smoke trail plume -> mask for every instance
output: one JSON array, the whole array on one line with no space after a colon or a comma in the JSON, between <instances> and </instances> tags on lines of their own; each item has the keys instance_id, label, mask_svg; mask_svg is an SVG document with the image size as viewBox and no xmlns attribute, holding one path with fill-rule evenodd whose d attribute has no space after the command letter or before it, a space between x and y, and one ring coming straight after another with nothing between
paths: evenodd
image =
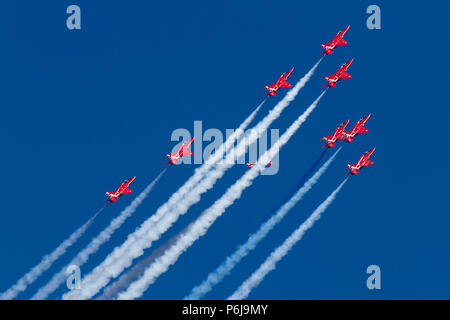
<instances>
[{"instance_id":1,"label":"smoke trail plume","mask_svg":"<svg viewBox=\"0 0 450 320\"><path fill-rule=\"evenodd\" d=\"M173 246L172 246L146 270L142 277L130 285L127 290L118 295L118 299L134 299L140 297L151 284L163 273L168 270L169 266L175 263L180 255L185 251L198 239L205 234L218 217L222 215L229 206L233 204L235 200L239 199L243 191L252 184L253 180L258 176L268 162L279 152L280 148L284 146L306 120L316 107L318 103L325 93L326 89L303 113L298 119L296 119L281 137L277 140L273 146L262 155L254 167L249 170L229 188L227 190L224 195L220 198L198 218L178 240ZM204 179L209 179L209 176Z\"/></svg>"},{"instance_id":2,"label":"smoke trail plume","mask_svg":"<svg viewBox=\"0 0 450 320\"><path fill-rule=\"evenodd\" d=\"M11 287L6 291L0 295L0 300L9 300L13 299L20 293L26 290L28 286L32 283L47 270L51 267L53 263L59 259L67 250L70 247L83 235L98 215L105 209L106 205L98 211L84 224L78 229L74 232L64 241L51 253L43 257L40 263L35 266L27 273L23 276Z\"/></svg>"},{"instance_id":3,"label":"smoke trail plume","mask_svg":"<svg viewBox=\"0 0 450 320\"><path fill-rule=\"evenodd\" d=\"M178 191L173 194L169 200L158 209L156 213L144 222L134 233L130 234L127 240L120 246L116 247L108 257L82 280L82 289L64 294L63 299L87 299L93 296L113 278L117 277L123 270L131 265L133 260L143 254L144 249L146 249L175 223L180 215L185 214L192 205L200 201L201 195L210 189L219 178L234 164L234 160L246 152L246 143L251 144L260 136L291 102L310 78L322 59L320 59L313 67L286 95L269 113L265 118L258 123L247 139L243 140L227 154L224 165L216 165L212 172L204 169L208 162L197 170L202 170L206 171L205 176L199 176L196 172ZM212 158L221 160L224 152L216 152ZM218 153L222 153L219 158Z\"/></svg>"},{"instance_id":4,"label":"smoke trail plume","mask_svg":"<svg viewBox=\"0 0 450 320\"><path fill-rule=\"evenodd\" d=\"M329 206L334 200L337 194L348 180L347 177L328 197L325 201L321 203L305 222L302 223L299 228L294 231L283 243L282 245L275 249L260 267L245 281L241 285L227 300L239 300L247 298L251 291L260 284L268 273L276 268L276 264L285 256L286 256L295 244L300 241L307 230L311 228L314 224L321 216L321 215Z\"/></svg>"},{"instance_id":5,"label":"smoke trail plume","mask_svg":"<svg viewBox=\"0 0 450 320\"><path fill-rule=\"evenodd\" d=\"M265 222L260 227L256 233L252 234L244 244L240 245L234 253L226 258L218 268L209 274L205 280L198 286L192 289L191 293L184 299L189 300L195 300L200 299L211 290L214 286L220 282L233 270L235 266L253 250L268 234L304 196L317 182L333 161L342 147L337 150L305 184L286 202Z\"/></svg>"},{"instance_id":6,"label":"smoke trail plume","mask_svg":"<svg viewBox=\"0 0 450 320\"><path fill-rule=\"evenodd\" d=\"M152 264L156 259L164 254L165 250L175 243L179 238L181 233L172 237L165 243L152 252L148 257L137 263L128 271L120 276L119 279L112 283L106 287L101 295L97 300L109 300L115 298L117 294L127 287L128 285L142 275L148 266Z\"/></svg>"},{"instance_id":7,"label":"smoke trail plume","mask_svg":"<svg viewBox=\"0 0 450 320\"><path fill-rule=\"evenodd\" d=\"M41 300L45 299L59 287L66 279L66 274L65 272L68 266L73 265L81 266L88 261L90 255L98 251L101 245L108 241L116 230L121 227L126 220L133 214L138 207L150 193L167 169L167 167L136 197L128 207L127 207L114 219L110 223L97 237L93 238L89 244L73 258L71 262L52 277L52 278L45 286L41 287L38 291L32 298L34 300Z\"/></svg>"}]
</instances>

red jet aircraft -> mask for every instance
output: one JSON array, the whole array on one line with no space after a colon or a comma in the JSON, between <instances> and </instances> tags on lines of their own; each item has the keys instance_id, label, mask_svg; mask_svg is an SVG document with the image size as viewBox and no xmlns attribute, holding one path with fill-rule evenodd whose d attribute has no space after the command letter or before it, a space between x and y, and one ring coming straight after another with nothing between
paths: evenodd
<instances>
[{"instance_id":1,"label":"red jet aircraft","mask_svg":"<svg viewBox=\"0 0 450 320\"><path fill-rule=\"evenodd\" d=\"M350 61L344 64L337 70L336 74L330 75L326 77L323 78L328 81L328 84L327 84L322 87L328 86L332 87L336 87L336 82L337 82L341 79L351 79L352 77L353 76L346 72L352 63L353 63L354 59L351 59Z\"/></svg>"},{"instance_id":2,"label":"red jet aircraft","mask_svg":"<svg viewBox=\"0 0 450 320\"><path fill-rule=\"evenodd\" d=\"M365 117L361 118L354 126L350 131L346 131L342 134L345 136L345 141L350 142L352 142L355 136L361 133L365 133L369 132L369 129L365 128L364 126L366 122L367 122L371 115L370 114Z\"/></svg>"},{"instance_id":3,"label":"red jet aircraft","mask_svg":"<svg viewBox=\"0 0 450 320\"><path fill-rule=\"evenodd\" d=\"M350 174L358 174L360 169L361 169L366 166L373 165L374 163L373 161L369 160L370 156L374 153L375 149L376 148L374 148L370 150L365 152L360 158L356 164L349 164L347 165L347 169L351 169Z\"/></svg>"},{"instance_id":4,"label":"red jet aircraft","mask_svg":"<svg viewBox=\"0 0 450 320\"><path fill-rule=\"evenodd\" d=\"M170 163L171 164L176 164L178 163L178 159L184 156L189 156L193 155L193 152L188 149L191 144L194 140L194 136L190 141L187 142L182 144L176 152L167 154L166 157L170 158L170 160L164 164Z\"/></svg>"},{"instance_id":5,"label":"red jet aircraft","mask_svg":"<svg viewBox=\"0 0 450 320\"><path fill-rule=\"evenodd\" d=\"M349 120L348 120L345 122L340 124L333 134L322 138L321 140L325 140L327 143L326 145L322 146L322 148L326 146L334 148L335 146L335 142L339 139L344 139L345 137L345 135L343 133L345 129L349 122Z\"/></svg>"},{"instance_id":6,"label":"red jet aircraft","mask_svg":"<svg viewBox=\"0 0 450 320\"><path fill-rule=\"evenodd\" d=\"M108 200L109 202L113 202L117 201L118 198L124 194L132 193L133 192L130 188L129 190L129 185L134 181L136 177L134 177L124 181L117 189L116 191L112 192L106 192L106 194L109 198Z\"/></svg>"},{"instance_id":7,"label":"red jet aircraft","mask_svg":"<svg viewBox=\"0 0 450 320\"><path fill-rule=\"evenodd\" d=\"M292 83L287 82L287 79L293 71L293 68L288 71L283 73L278 79L276 83L265 86L264 88L268 90L269 92L264 95L276 96L276 92L281 88L288 88L292 87Z\"/></svg>"},{"instance_id":8,"label":"red jet aircraft","mask_svg":"<svg viewBox=\"0 0 450 320\"><path fill-rule=\"evenodd\" d=\"M320 54L326 53L327 54L332 54L334 49L338 46L343 45L347 45L348 43L347 41L343 39L344 35L346 34L350 27L351 26L349 26L344 29L340 31L336 34L331 42L323 44L320 46L326 50Z\"/></svg>"},{"instance_id":9,"label":"red jet aircraft","mask_svg":"<svg viewBox=\"0 0 450 320\"><path fill-rule=\"evenodd\" d=\"M252 168L255 164L256 163L252 163L250 162L246 164L247 167ZM265 165L269 167L273 164L273 163L271 160L270 162Z\"/></svg>"}]
</instances>

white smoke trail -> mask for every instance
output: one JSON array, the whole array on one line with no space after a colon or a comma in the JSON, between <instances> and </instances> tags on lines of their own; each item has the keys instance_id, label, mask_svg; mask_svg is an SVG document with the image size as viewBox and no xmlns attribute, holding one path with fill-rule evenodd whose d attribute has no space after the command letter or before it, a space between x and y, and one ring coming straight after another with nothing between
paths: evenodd
<instances>
[{"instance_id":1,"label":"white smoke trail","mask_svg":"<svg viewBox=\"0 0 450 320\"><path fill-rule=\"evenodd\" d=\"M85 233L88 228L92 223L97 216L104 210L105 206L103 206L100 210L95 213L89 220L78 229L70 235L70 237L65 240L51 253L43 257L40 263L35 266L27 273L23 276L11 287L6 291L0 295L0 300L11 300L15 298L18 294L26 290L28 286L32 283L47 270L51 267L53 263L59 259L67 250L70 247Z\"/></svg>"},{"instance_id":2,"label":"white smoke trail","mask_svg":"<svg viewBox=\"0 0 450 320\"><path fill-rule=\"evenodd\" d=\"M100 296L95 299L100 300L107 300L114 299L118 293L127 288L129 284L142 275L146 268L165 252L166 249L176 242L182 232L172 237L166 242L156 249L149 255L144 259L133 265L133 267L128 270L119 277L116 281L111 283L105 288Z\"/></svg>"},{"instance_id":3,"label":"white smoke trail","mask_svg":"<svg viewBox=\"0 0 450 320\"><path fill-rule=\"evenodd\" d=\"M209 274L205 280L199 285L193 288L190 294L184 300L196 300L200 299L225 278L243 258L245 258L268 234L304 196L318 181L328 168L335 158L342 147L340 147L321 167L292 197L277 210L275 214L271 216L268 220L261 225L257 232L251 235L246 242L238 247L236 251L225 259L219 267Z\"/></svg>"},{"instance_id":4,"label":"white smoke trail","mask_svg":"<svg viewBox=\"0 0 450 320\"><path fill-rule=\"evenodd\" d=\"M196 170L195 174L164 204L160 207L154 215L148 219L133 233L129 235L127 240L120 246L115 248L111 254L89 274L82 281L81 289L64 294L62 299L87 299L93 296L113 278L117 277L124 269L130 266L133 260L143 254L144 249L149 248L154 240L156 240L175 223L180 215L185 214L192 205L200 201L201 195L210 189L219 178L234 164L234 160L246 153L245 145L254 143L258 138L294 99L300 90L311 77L322 59L322 57L312 68L286 95L269 113L265 118L258 123L250 135L227 154L224 164L216 166L212 173L204 168L207 164ZM217 160L223 159L223 152L217 151L212 158ZM197 171L206 171L204 180L197 175Z\"/></svg>"},{"instance_id":5,"label":"white smoke trail","mask_svg":"<svg viewBox=\"0 0 450 320\"><path fill-rule=\"evenodd\" d=\"M219 148L214 155L207 159L204 165L197 169L194 174L169 200L167 204L167 209L186 195L194 186L198 184L211 169L214 164L218 162L229 149L233 146L235 142L244 132L249 125L253 120L260 109L268 99L266 97L234 132ZM64 279L64 269L59 274L55 275L47 285L39 290L33 298L38 299L44 299L60 285ZM151 223L158 221L165 212L161 210L151 217ZM91 252L86 247L86 251L80 253L80 259L87 259ZM99 235L99 239L94 239L92 244L94 245L94 241L97 243L102 238L110 232L104 230L105 233ZM134 210L130 213L124 210L123 214L127 214L127 216L133 212ZM111 227L113 223L116 224L113 220ZM132 208L133 204L130 205ZM97 248L94 252L98 250Z\"/></svg>"},{"instance_id":6,"label":"white smoke trail","mask_svg":"<svg viewBox=\"0 0 450 320\"><path fill-rule=\"evenodd\" d=\"M128 206L114 219L110 223L97 237L93 238L89 244L73 258L69 264L54 275L46 285L40 288L36 294L31 298L34 300L44 300L60 286L66 279L66 270L68 266L73 265L80 267L87 262L90 256L91 255L98 251L101 245L108 241L116 230L121 227L126 220L131 216L150 193L167 169L167 167L136 197L132 202L129 206Z\"/></svg>"},{"instance_id":7,"label":"white smoke trail","mask_svg":"<svg viewBox=\"0 0 450 320\"><path fill-rule=\"evenodd\" d=\"M141 278L131 283L127 290L118 295L118 299L134 299L140 297L151 284L163 273L168 270L169 266L175 263L180 255L185 251L198 239L206 233L215 220L223 214L227 208L240 198L243 191L252 184L253 180L257 177L264 168L267 162L269 162L289 140L305 121L315 108L326 91L326 89L304 112L286 131L275 143L273 146L262 155L254 167L249 170L228 189L211 207L204 211L200 217L188 227L187 231L160 257L157 258L153 264L148 267ZM209 179L209 176L204 179Z\"/></svg>"},{"instance_id":8,"label":"white smoke trail","mask_svg":"<svg viewBox=\"0 0 450 320\"><path fill-rule=\"evenodd\" d=\"M276 248L259 268L245 281L241 285L227 300L239 300L247 298L251 291L260 284L268 273L276 268L276 264L285 256L286 256L295 244L300 241L307 230L311 228L314 224L321 216L321 215L333 201L338 193L344 185L348 179L347 177L328 197L325 201L321 203L305 222L302 223L299 228L294 231L283 243L282 245Z\"/></svg>"}]
</instances>

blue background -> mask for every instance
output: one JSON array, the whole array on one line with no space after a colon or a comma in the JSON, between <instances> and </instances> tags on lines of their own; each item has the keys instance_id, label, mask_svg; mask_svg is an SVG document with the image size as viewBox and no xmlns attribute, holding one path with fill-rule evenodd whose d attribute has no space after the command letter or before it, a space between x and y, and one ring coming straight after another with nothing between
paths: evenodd
<instances>
[{"instance_id":1,"label":"blue background","mask_svg":"<svg viewBox=\"0 0 450 320\"><path fill-rule=\"evenodd\" d=\"M295 84L319 58L321 44L330 41L337 30L352 24L346 38L350 45L341 47L323 61L312 79L272 127L283 131L321 93L324 76L334 73L340 64L356 57L349 71L354 79L341 81L327 92L317 109L281 153L279 174L259 177L237 202L142 297L149 299L181 299L270 216L321 152L321 137L330 134L339 123L350 118L351 124L370 112L369 134L358 136L353 144L346 144L334 164L313 190L235 271L205 298L222 300L232 293L344 178L346 164L356 162L361 153L376 145L375 165L352 177L327 212L258 288L251 293L250 299L450 299L450 258L449 213L446 198L448 190L448 72L449 29L447 23L449 2L377 1L381 9L381 30L366 29L368 1L293 1L163 2L133 1L74 1L17 1L0 3L0 55L1 157L0 292L7 289L103 205L105 191L112 190L124 179L135 175L134 194L125 196L101 214L83 238L18 298L27 299L96 235L160 172L167 152L177 143L169 140L173 129L186 128L192 132L194 119L203 121L203 128L236 128L261 100L264 85L274 82L281 72L296 66L290 80ZM150 216L193 172L195 165L172 166L139 210L81 270L87 273L144 220ZM199 215L247 169L237 165L152 247L157 248ZM82 30L70 32L66 27L66 6L76 3L82 10ZM372 264L381 266L381 290L366 289L366 267ZM287 90L265 104L257 119L261 119ZM60 288L51 298L59 298L64 291Z\"/></svg>"}]
</instances>

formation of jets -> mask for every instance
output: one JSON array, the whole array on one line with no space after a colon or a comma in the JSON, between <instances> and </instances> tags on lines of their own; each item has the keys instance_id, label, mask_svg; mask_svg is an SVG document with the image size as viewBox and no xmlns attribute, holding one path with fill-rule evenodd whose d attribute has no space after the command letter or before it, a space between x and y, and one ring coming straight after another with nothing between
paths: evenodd
<instances>
[{"instance_id":1,"label":"formation of jets","mask_svg":"<svg viewBox=\"0 0 450 320\"><path fill-rule=\"evenodd\" d=\"M325 140L327 143L322 147L327 147L331 148L335 146L336 141L342 139L341 141L352 142L358 134L369 132L369 129L365 128L365 124L371 116L370 114L358 120L351 130L345 131L346 127L349 123L349 119L343 123L341 123L335 130L333 134L322 138L321 140ZM354 60L354 58L340 66L335 74L323 78L329 82L323 87L336 87L337 82L342 79L351 79L352 75L347 72ZM349 44L343 38L351 26L348 26L336 34L331 42L322 44L322 48L326 50L320 54L332 54L334 49L338 46ZM353 175L358 174L360 169L366 166L373 165L373 161L369 160L370 156L375 152L375 147L362 155L356 164L350 164L346 167L351 170L349 173Z\"/></svg>"},{"instance_id":2,"label":"formation of jets","mask_svg":"<svg viewBox=\"0 0 450 320\"><path fill-rule=\"evenodd\" d=\"M334 148L337 141L340 140L348 142L352 142L358 134L370 132L364 127L371 115L369 114L358 121L350 131L344 131L349 123L349 120L342 123L335 129L334 133L321 139L326 141L325 147ZM329 82L323 87L336 87L336 83L342 79L351 79L352 75L347 72L354 60L353 58L349 61L341 65L335 74L323 78ZM326 43L321 46L324 50L321 54L331 55L335 48L342 45L348 45L347 41L343 39L351 26L348 26L337 33L333 38L331 42ZM267 85L263 88L269 91L264 95L275 96L280 88L289 88L293 85L287 81L288 77L292 74L294 67L281 75L274 84ZM194 140L193 138L182 144L177 151L166 155L170 160L164 164L178 164L178 160L184 156L190 156L194 153L188 149ZM358 174L360 169L366 166L373 165L373 161L369 160L370 156L375 152L375 147L362 155L356 164L350 164L346 167L350 170L349 174ZM124 181L115 192L108 192L105 194L109 197L108 201L114 202L123 194L131 193L133 191L129 187L136 177L134 177ZM245 165L250 168L254 167L255 163L250 162ZM270 167L273 161L271 161L265 165Z\"/></svg>"},{"instance_id":3,"label":"formation of jets","mask_svg":"<svg viewBox=\"0 0 450 320\"><path fill-rule=\"evenodd\" d=\"M371 115L370 114L365 117L363 117L356 123L352 129L348 131L344 131L347 125L349 124L349 120L345 121L345 122L340 124L335 130L333 134L322 138L321 140L324 140L328 143L325 145L321 148L328 146L329 147L335 147L335 142L340 139L347 142L352 142L357 134L366 133L370 130L364 127L365 123L367 122Z\"/></svg>"},{"instance_id":4,"label":"formation of jets","mask_svg":"<svg viewBox=\"0 0 450 320\"><path fill-rule=\"evenodd\" d=\"M351 142L353 141L355 136L359 134L369 132L369 129L363 127L371 116L370 114L357 121L353 127L350 131L345 131L346 126L349 124L349 120L342 123L336 128L333 134L322 138L321 140L325 140L327 143L321 148L325 147L334 148L337 140L342 139L342 141ZM346 168L351 169L350 174L358 174L360 169L365 166L372 165L375 163L368 158L375 152L375 147L362 155L358 162L355 164L349 164Z\"/></svg>"}]
</instances>

